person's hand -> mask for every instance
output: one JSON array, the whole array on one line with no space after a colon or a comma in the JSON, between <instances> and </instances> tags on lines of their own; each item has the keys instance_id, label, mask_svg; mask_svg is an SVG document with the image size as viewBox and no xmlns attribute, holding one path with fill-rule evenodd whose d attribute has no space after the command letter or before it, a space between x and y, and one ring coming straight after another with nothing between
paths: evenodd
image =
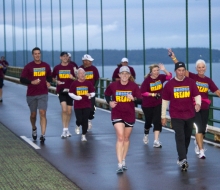
<instances>
[{"instance_id":1,"label":"person's hand","mask_svg":"<svg viewBox=\"0 0 220 190\"><path fill-rule=\"evenodd\" d=\"M30 82L32 83L30 84L37 85L39 84L41 80L39 78L37 79L36 79Z\"/></svg>"},{"instance_id":2,"label":"person's hand","mask_svg":"<svg viewBox=\"0 0 220 190\"><path fill-rule=\"evenodd\" d=\"M164 64L160 63L158 65L161 71L164 71L165 69L165 68Z\"/></svg>"},{"instance_id":3,"label":"person's hand","mask_svg":"<svg viewBox=\"0 0 220 190\"><path fill-rule=\"evenodd\" d=\"M131 100L132 101L134 101L134 98L132 94L127 94L127 98Z\"/></svg>"},{"instance_id":4,"label":"person's hand","mask_svg":"<svg viewBox=\"0 0 220 190\"><path fill-rule=\"evenodd\" d=\"M66 82L62 82L58 80L57 79L56 84L59 85L64 84Z\"/></svg>"},{"instance_id":5,"label":"person's hand","mask_svg":"<svg viewBox=\"0 0 220 190\"><path fill-rule=\"evenodd\" d=\"M46 81L47 88L48 88L52 85L50 83Z\"/></svg>"},{"instance_id":6,"label":"person's hand","mask_svg":"<svg viewBox=\"0 0 220 190\"><path fill-rule=\"evenodd\" d=\"M117 102L115 101L110 101L109 105L110 105L111 108L113 108L117 106Z\"/></svg>"},{"instance_id":7,"label":"person's hand","mask_svg":"<svg viewBox=\"0 0 220 190\"><path fill-rule=\"evenodd\" d=\"M165 118L161 118L161 122L162 126L166 126L167 124L167 119Z\"/></svg>"},{"instance_id":8,"label":"person's hand","mask_svg":"<svg viewBox=\"0 0 220 190\"><path fill-rule=\"evenodd\" d=\"M195 111L198 112L200 111L201 106L198 104L196 104L195 107Z\"/></svg>"},{"instance_id":9,"label":"person's hand","mask_svg":"<svg viewBox=\"0 0 220 190\"><path fill-rule=\"evenodd\" d=\"M175 55L171 48L169 48L168 51L168 56L170 56L173 60L175 57Z\"/></svg>"}]
</instances>

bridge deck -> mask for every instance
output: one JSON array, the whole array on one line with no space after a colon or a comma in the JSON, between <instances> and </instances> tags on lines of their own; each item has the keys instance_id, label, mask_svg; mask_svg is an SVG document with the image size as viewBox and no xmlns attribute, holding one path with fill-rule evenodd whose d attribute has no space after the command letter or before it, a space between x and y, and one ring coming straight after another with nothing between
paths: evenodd
<instances>
[{"instance_id":1,"label":"bridge deck","mask_svg":"<svg viewBox=\"0 0 220 190\"><path fill-rule=\"evenodd\" d=\"M71 120L70 129L72 137L65 139L60 138L62 130L61 117L61 111L58 99L55 95L50 94L47 115L48 121L45 144L41 146L39 139L35 144L41 148L36 150L30 146L28 147L35 151L64 175L71 181L83 190L100 190L104 189L108 190L117 190L170 189L219 189L219 174L220 166L219 162L220 154L220 149L214 145L205 144L207 151L206 150L207 160L202 160L198 159L194 152L194 142L192 137L188 155L189 168L188 172L181 172L176 163L177 155L174 137L174 133L166 129L163 130L160 139L163 145L162 149L153 148L153 135L151 130L150 135L150 141L148 145L144 145L142 141L143 135L143 122L137 121L134 127L131 137L131 143L126 162L129 169L121 175L116 174L117 163L115 149L115 143L116 139L114 129L110 120L110 114L108 111L97 109L96 117L93 121L93 126L92 131L87 134L88 142L80 142L81 136L74 133L75 119L74 113ZM29 108L27 107L25 95L27 87L6 81L3 90L3 102L0 106L0 122L13 132L17 137L24 136L31 140L31 129L29 121ZM37 122L38 134L40 134L39 119Z\"/></svg>"}]
</instances>

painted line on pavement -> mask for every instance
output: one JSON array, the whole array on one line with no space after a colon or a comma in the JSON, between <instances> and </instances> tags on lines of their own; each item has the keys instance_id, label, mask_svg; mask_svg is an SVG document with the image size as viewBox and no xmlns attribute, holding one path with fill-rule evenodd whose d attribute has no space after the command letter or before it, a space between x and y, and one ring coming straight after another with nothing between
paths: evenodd
<instances>
[{"instance_id":1,"label":"painted line on pavement","mask_svg":"<svg viewBox=\"0 0 220 190\"><path fill-rule=\"evenodd\" d=\"M21 138L34 148L36 149L40 149L40 147L38 146L25 136L20 136Z\"/></svg>"}]
</instances>

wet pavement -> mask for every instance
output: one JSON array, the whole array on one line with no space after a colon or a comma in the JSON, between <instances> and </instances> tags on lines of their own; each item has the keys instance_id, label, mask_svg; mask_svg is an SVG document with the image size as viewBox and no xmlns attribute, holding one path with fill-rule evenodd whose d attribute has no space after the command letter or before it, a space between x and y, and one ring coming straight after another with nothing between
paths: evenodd
<instances>
[{"instance_id":1,"label":"wet pavement","mask_svg":"<svg viewBox=\"0 0 220 190\"><path fill-rule=\"evenodd\" d=\"M151 189L149 190L172 189L207 189L216 190L220 188L219 174L220 166L219 162L220 154L220 150L218 147L205 143L207 159L203 160L198 159L194 152L194 142L192 137L188 155L189 168L187 172L181 172L180 168L176 165L177 155L174 138L174 134L171 130L164 129L160 137L163 146L161 149L153 148L153 134L151 130L150 135L150 141L148 145L145 145L142 140L143 136L143 121L137 121L133 130L130 141L130 147L126 161L128 170L121 175L116 175L117 163L115 148L115 140L116 142L115 132L110 120L110 112L105 110L97 109L96 118L92 121L93 125L92 129L87 136L87 142L81 142L81 135L76 135L74 131L75 123L75 117L73 112L69 129L73 136L64 140L60 138L62 130L61 117L61 110L57 96L50 94L47 115L48 122L46 136L46 140L44 144L40 144L39 139L33 143L40 149L36 149L28 145L28 148L35 152L43 158L43 162L47 162L54 167L80 188L84 190L138 190ZM3 89L3 102L0 106L0 122L13 132L18 137L23 136L32 141L31 134L31 129L29 119L29 109L26 102L26 87L21 85L5 81L5 85ZM40 135L40 130L39 121L37 121L38 133L38 138ZM26 143L20 138L19 140Z\"/></svg>"}]
</instances>

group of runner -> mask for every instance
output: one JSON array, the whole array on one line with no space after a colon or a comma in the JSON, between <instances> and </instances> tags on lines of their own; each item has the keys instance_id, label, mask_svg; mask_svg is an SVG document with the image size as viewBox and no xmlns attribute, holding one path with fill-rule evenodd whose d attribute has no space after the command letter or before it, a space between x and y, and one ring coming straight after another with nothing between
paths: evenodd
<instances>
[{"instance_id":1,"label":"group of runner","mask_svg":"<svg viewBox=\"0 0 220 190\"><path fill-rule=\"evenodd\" d=\"M205 76L206 64L202 59L196 62L197 75L187 71L184 63L178 61L171 49L167 52L175 64L175 77L172 78L172 74L166 70L164 64L154 64L149 67L149 73L145 78L140 88L134 81L136 76L133 68L128 65L128 58L123 58L113 74L113 82L105 89L105 98L111 109L111 117L112 123L115 129L117 138L116 143L116 152L118 163L117 173L122 173L128 169L125 160L129 148L130 140L129 140L135 121L135 105L141 104L145 119L143 143L149 144L149 130L153 126L154 138L153 147L157 148L161 148L162 144L159 140L159 136L162 130L162 126L166 125L166 112L168 105L171 121L171 125L175 132L176 145L178 156L177 164L184 170L188 169L187 154L193 127L194 125L196 129L196 146L195 150L201 159L205 158L203 143L206 127L208 120L208 114L210 101L208 98L208 91L213 92L220 97L220 91L211 79ZM21 75L20 82L27 85L27 102L31 112L30 117L32 128L32 136L35 141L37 138L37 129L36 124L37 110L39 110L41 131L40 141L44 143L47 122L46 115L48 96L48 88L51 82L56 83L56 89L59 99L62 111L62 118L63 130L60 138L66 138L72 136L68 129L73 105L76 118L75 134L79 134L82 126L82 141L87 141L86 134L92 125L90 121L94 118L95 110L95 94L99 80L99 74L97 68L92 63L93 59L90 55L86 54L81 58L83 63L79 68L74 62L70 62L71 55L67 52L61 52L60 57L61 63L54 67L52 72L49 65L41 60L41 50L37 47L32 50L33 61L27 64L24 68ZM160 74L161 70L165 74Z\"/></svg>"}]
</instances>

